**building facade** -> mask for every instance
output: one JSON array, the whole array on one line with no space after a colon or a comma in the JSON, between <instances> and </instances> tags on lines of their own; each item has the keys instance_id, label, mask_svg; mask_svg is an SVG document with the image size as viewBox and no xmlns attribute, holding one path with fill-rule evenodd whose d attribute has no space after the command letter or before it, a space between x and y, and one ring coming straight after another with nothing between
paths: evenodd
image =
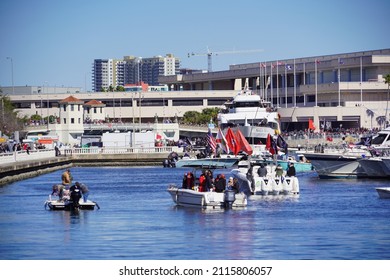
<instances>
[{"instance_id":1,"label":"building facade","mask_svg":"<svg viewBox=\"0 0 390 280\"><path fill-rule=\"evenodd\" d=\"M150 58L144 58L132 56L124 56L123 60L115 59L95 59L93 65L93 75L92 79L93 91L97 92L100 91L107 90L111 87L115 88L118 86L123 86L126 84L134 84L144 82L150 85L155 86L160 85L158 78L161 76L175 75L179 73L180 64L180 60L171 54L167 54L165 57L161 56L157 56Z\"/></svg>"}]
</instances>

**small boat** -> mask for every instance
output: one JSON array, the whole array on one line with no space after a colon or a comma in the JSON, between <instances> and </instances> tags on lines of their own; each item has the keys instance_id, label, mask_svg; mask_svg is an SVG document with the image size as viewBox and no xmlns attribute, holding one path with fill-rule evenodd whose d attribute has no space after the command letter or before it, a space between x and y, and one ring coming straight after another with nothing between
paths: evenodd
<instances>
[{"instance_id":1,"label":"small boat","mask_svg":"<svg viewBox=\"0 0 390 280\"><path fill-rule=\"evenodd\" d=\"M96 202L88 200L85 203L82 197L79 201L77 206L73 204L73 201L69 199L55 199L50 194L48 200L46 200L44 204L45 208L49 208L51 210L72 210L76 209L89 210L93 210L96 206L99 210L100 209L99 205Z\"/></svg>"},{"instance_id":2,"label":"small boat","mask_svg":"<svg viewBox=\"0 0 390 280\"><path fill-rule=\"evenodd\" d=\"M234 191L227 190L222 193L212 191L208 192L201 192L196 189L195 190L178 188L176 185L170 185L168 190L173 200L177 205L182 206L192 207L209 208L230 208L243 207L247 206L247 197L245 194L241 193L236 194Z\"/></svg>"},{"instance_id":3,"label":"small boat","mask_svg":"<svg viewBox=\"0 0 390 280\"><path fill-rule=\"evenodd\" d=\"M389 199L390 199L390 187L385 187L383 188L376 188L376 190L380 198Z\"/></svg>"},{"instance_id":4,"label":"small boat","mask_svg":"<svg viewBox=\"0 0 390 280\"><path fill-rule=\"evenodd\" d=\"M187 167L194 167L215 168L229 168L237 164L241 157L235 156L225 156L221 157L217 157L209 158L211 157L203 158L199 158L182 157L184 158L178 160L175 164L176 168Z\"/></svg>"}]
</instances>

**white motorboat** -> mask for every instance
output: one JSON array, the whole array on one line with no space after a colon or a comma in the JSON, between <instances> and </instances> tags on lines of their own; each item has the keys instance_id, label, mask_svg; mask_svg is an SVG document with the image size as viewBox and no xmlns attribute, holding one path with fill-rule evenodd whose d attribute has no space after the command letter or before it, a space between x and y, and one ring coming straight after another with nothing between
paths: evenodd
<instances>
[{"instance_id":1,"label":"white motorboat","mask_svg":"<svg viewBox=\"0 0 390 280\"><path fill-rule=\"evenodd\" d=\"M360 165L364 170L369 178L377 178L379 179L390 178L390 166L388 166L387 161L388 163L388 158L380 157L370 157L372 158L362 159L359 161Z\"/></svg>"},{"instance_id":2,"label":"white motorboat","mask_svg":"<svg viewBox=\"0 0 390 280\"><path fill-rule=\"evenodd\" d=\"M226 132L229 127L240 130L242 134L250 144L265 144L268 134L273 136L280 132L279 117L277 110L273 108L271 103L262 99L259 95L255 94L247 88L238 93L233 100L229 101L224 104L224 107L218 115L218 124L222 131L226 134Z\"/></svg>"},{"instance_id":3,"label":"white motorboat","mask_svg":"<svg viewBox=\"0 0 390 280\"><path fill-rule=\"evenodd\" d=\"M241 157L237 156L223 155L225 156L219 157L215 157L199 158L184 157L175 162L176 168L187 167L194 167L215 168L229 168L237 164Z\"/></svg>"},{"instance_id":4,"label":"white motorboat","mask_svg":"<svg viewBox=\"0 0 390 280\"><path fill-rule=\"evenodd\" d=\"M49 194L49 198L45 201L45 205L44 203L45 208L49 208L51 210L72 210L76 209L87 210L94 210L96 206L99 210L100 209L99 205L95 202L88 199L85 203L81 197L78 203L78 205L74 205L72 200L68 199L58 199L58 197L54 198L50 195Z\"/></svg>"},{"instance_id":5,"label":"white motorboat","mask_svg":"<svg viewBox=\"0 0 390 280\"><path fill-rule=\"evenodd\" d=\"M382 188L376 188L376 190L380 198L390 199L390 187L386 187Z\"/></svg>"},{"instance_id":6,"label":"white motorboat","mask_svg":"<svg viewBox=\"0 0 390 280\"><path fill-rule=\"evenodd\" d=\"M209 208L232 208L243 207L247 206L247 196L243 193L239 193L237 194L233 191L227 191L220 193L212 191L206 192L201 192L197 190L179 188L175 185L170 185L168 190L173 200L177 205L182 206L192 207Z\"/></svg>"},{"instance_id":7,"label":"white motorboat","mask_svg":"<svg viewBox=\"0 0 390 280\"><path fill-rule=\"evenodd\" d=\"M237 169L233 169L232 172L236 178L238 178L241 185L246 186L251 193L251 194L256 195L268 196L269 195L288 195L299 196L299 179L295 176L285 176L286 174L282 176L276 176L275 170L269 165L266 166L267 170L267 175L263 177L260 177L257 172L260 164L255 162L247 161L241 161L239 164ZM251 170L249 173L249 168Z\"/></svg>"}]
</instances>

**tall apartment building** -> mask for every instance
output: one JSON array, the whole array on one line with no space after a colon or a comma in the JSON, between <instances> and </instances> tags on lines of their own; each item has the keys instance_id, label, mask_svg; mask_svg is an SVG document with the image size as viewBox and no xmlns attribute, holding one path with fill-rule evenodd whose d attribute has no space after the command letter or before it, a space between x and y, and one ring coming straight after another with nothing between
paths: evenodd
<instances>
[{"instance_id":1,"label":"tall apartment building","mask_svg":"<svg viewBox=\"0 0 390 280\"><path fill-rule=\"evenodd\" d=\"M144 58L132 56L124 56L123 60L113 59L95 59L93 65L93 75L92 79L93 91L97 92L110 87L124 86L126 84L134 84L142 81L150 85L159 85L158 77L179 74L180 60L171 54L167 54L165 57L157 56L150 58Z\"/></svg>"}]
</instances>

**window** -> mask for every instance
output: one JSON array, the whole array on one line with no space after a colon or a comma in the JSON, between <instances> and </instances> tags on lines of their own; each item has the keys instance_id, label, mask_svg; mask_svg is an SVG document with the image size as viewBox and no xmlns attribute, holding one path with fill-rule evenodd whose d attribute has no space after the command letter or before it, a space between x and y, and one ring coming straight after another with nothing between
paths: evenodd
<instances>
[{"instance_id":1,"label":"window","mask_svg":"<svg viewBox=\"0 0 390 280\"><path fill-rule=\"evenodd\" d=\"M71 111L74 111L74 105L72 103L71 107Z\"/></svg>"},{"instance_id":2,"label":"window","mask_svg":"<svg viewBox=\"0 0 390 280\"><path fill-rule=\"evenodd\" d=\"M65 111L66 113L66 107L67 107L65 103L63 106L64 113Z\"/></svg>"},{"instance_id":3,"label":"window","mask_svg":"<svg viewBox=\"0 0 390 280\"><path fill-rule=\"evenodd\" d=\"M66 118L63 118L63 123L66 124Z\"/></svg>"},{"instance_id":4,"label":"window","mask_svg":"<svg viewBox=\"0 0 390 280\"><path fill-rule=\"evenodd\" d=\"M71 124L74 124L74 118L71 118Z\"/></svg>"},{"instance_id":5,"label":"window","mask_svg":"<svg viewBox=\"0 0 390 280\"><path fill-rule=\"evenodd\" d=\"M97 108L95 106L94 111L94 113L97 113Z\"/></svg>"},{"instance_id":6,"label":"window","mask_svg":"<svg viewBox=\"0 0 390 280\"><path fill-rule=\"evenodd\" d=\"M80 124L81 123L81 119L79 117L78 119L78 123Z\"/></svg>"}]
</instances>

